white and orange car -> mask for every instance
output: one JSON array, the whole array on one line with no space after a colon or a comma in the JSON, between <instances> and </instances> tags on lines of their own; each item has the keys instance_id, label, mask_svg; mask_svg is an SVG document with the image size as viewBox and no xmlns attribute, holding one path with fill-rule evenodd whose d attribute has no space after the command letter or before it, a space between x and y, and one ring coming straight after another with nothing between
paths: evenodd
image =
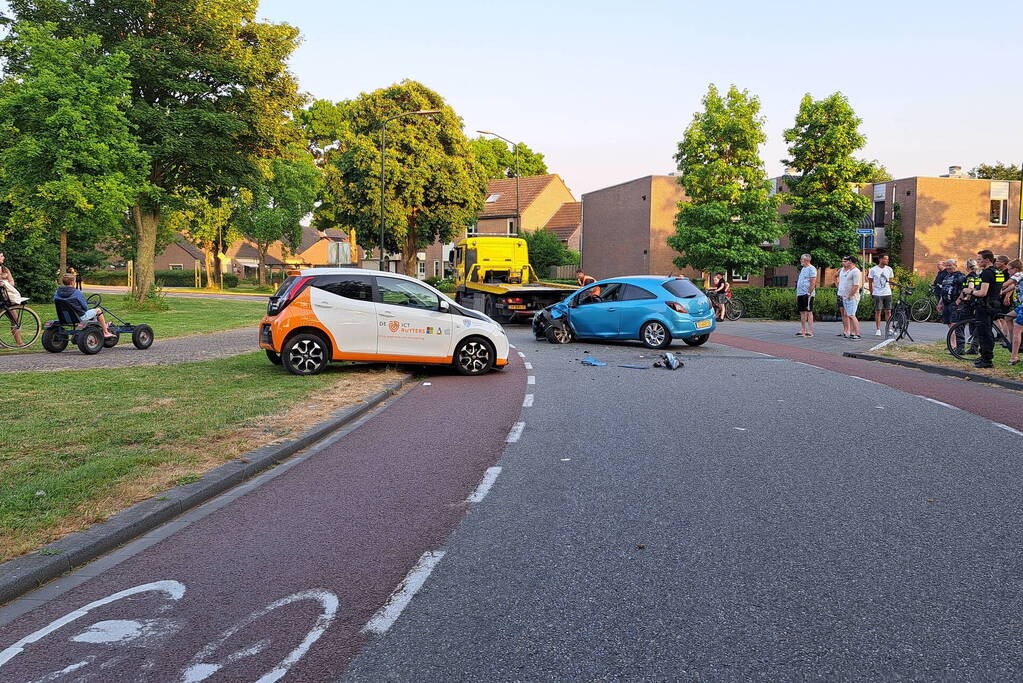
<instances>
[{"instance_id":1,"label":"white and orange car","mask_svg":"<svg viewBox=\"0 0 1023 683\"><path fill-rule=\"evenodd\" d=\"M302 271L287 278L269 301L267 313L259 326L259 344L273 364L282 364L292 374L309 375L320 373L331 361L368 361L442 365L451 364L463 375L480 375L508 363L509 343L501 325L482 313L461 306L434 288L414 278L397 274L350 268L315 268Z\"/></svg>"}]
</instances>

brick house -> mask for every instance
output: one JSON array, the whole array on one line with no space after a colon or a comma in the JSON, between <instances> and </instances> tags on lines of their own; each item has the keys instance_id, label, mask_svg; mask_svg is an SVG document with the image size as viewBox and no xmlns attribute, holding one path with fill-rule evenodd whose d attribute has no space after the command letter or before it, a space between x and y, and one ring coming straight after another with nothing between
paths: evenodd
<instances>
[{"instance_id":1,"label":"brick house","mask_svg":"<svg viewBox=\"0 0 1023 683\"><path fill-rule=\"evenodd\" d=\"M580 251L582 219L582 202L565 202L544 225L543 229L554 233L563 244L568 248L576 251Z\"/></svg>"},{"instance_id":2,"label":"brick house","mask_svg":"<svg viewBox=\"0 0 1023 683\"><path fill-rule=\"evenodd\" d=\"M578 204L569 189L557 173L547 175L522 177L518 179L518 208L521 224L516 226L516 179L501 178L489 181L484 207L478 216L477 222L455 237L454 243L468 235L514 235L524 231L533 231L546 228L566 204ZM415 275L421 278L444 276L453 244L436 242L420 254ZM581 230L581 223L575 232L568 230L571 221L572 209L567 209L557 223L562 231L559 235L567 233L566 240L578 239L577 235Z\"/></svg>"}]
</instances>

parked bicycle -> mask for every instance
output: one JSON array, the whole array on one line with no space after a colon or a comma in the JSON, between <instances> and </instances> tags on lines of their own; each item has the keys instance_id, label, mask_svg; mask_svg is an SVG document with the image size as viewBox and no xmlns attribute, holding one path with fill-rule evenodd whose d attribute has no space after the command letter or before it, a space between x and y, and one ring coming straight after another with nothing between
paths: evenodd
<instances>
[{"instance_id":1,"label":"parked bicycle","mask_svg":"<svg viewBox=\"0 0 1023 683\"><path fill-rule=\"evenodd\" d=\"M42 325L40 318L32 309L24 305L24 302L16 303L9 299L4 288L0 287L0 347L16 349L25 348L34 343L41 333Z\"/></svg>"},{"instance_id":2,"label":"parked bicycle","mask_svg":"<svg viewBox=\"0 0 1023 683\"><path fill-rule=\"evenodd\" d=\"M927 296L912 303L910 311L910 315L913 321L918 322L927 322L936 316L938 301L933 292L929 292Z\"/></svg>"},{"instance_id":3,"label":"parked bicycle","mask_svg":"<svg viewBox=\"0 0 1023 683\"><path fill-rule=\"evenodd\" d=\"M959 321L949 328L946 338L946 347L951 355L960 360L978 360L980 351L976 338L979 323L973 318L968 318ZM991 335L996 345L1000 345L1007 350L1011 350L1011 342L997 325L991 320Z\"/></svg>"},{"instance_id":4,"label":"parked bicycle","mask_svg":"<svg viewBox=\"0 0 1023 683\"><path fill-rule=\"evenodd\" d=\"M892 282L892 286L899 290L890 318L886 321L885 333L886 337L898 340L904 336L914 341L908 331L910 320L917 320L912 314L914 304L909 301L914 291L911 287Z\"/></svg>"}]
</instances>

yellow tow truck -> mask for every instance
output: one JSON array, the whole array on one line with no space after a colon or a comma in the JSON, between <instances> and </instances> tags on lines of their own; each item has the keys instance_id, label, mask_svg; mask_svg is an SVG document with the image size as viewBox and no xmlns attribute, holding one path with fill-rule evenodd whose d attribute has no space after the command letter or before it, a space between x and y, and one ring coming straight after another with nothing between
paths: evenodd
<instances>
[{"instance_id":1,"label":"yellow tow truck","mask_svg":"<svg viewBox=\"0 0 1023 683\"><path fill-rule=\"evenodd\" d=\"M531 317L536 311L563 300L579 287L541 281L529 262L527 243L521 237L477 236L465 238L456 244L452 256L457 288L455 298L459 304L481 311L500 322L507 322Z\"/></svg>"}]
</instances>

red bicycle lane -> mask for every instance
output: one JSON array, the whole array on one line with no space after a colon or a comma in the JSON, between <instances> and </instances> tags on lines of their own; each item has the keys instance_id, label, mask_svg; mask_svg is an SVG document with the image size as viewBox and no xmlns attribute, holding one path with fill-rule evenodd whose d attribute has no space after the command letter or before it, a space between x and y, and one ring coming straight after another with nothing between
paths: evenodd
<instances>
[{"instance_id":1,"label":"red bicycle lane","mask_svg":"<svg viewBox=\"0 0 1023 683\"><path fill-rule=\"evenodd\" d=\"M441 374L431 375L343 437L222 508L177 530L174 534L0 628L0 681L91 677L100 680L187 681L216 680L276 680L286 674L295 680L325 680L338 676L368 637L361 630L425 553L439 549L467 510L466 499L503 452L506 436L520 415L527 374L513 351L513 361L505 371L475 378Z\"/></svg>"},{"instance_id":2,"label":"red bicycle lane","mask_svg":"<svg viewBox=\"0 0 1023 683\"><path fill-rule=\"evenodd\" d=\"M1007 389L929 373L900 366L834 355L790 345L756 340L724 334L714 333L713 341L729 346L796 361L846 375L868 380L913 394L936 400L1023 432L1023 394Z\"/></svg>"}]
</instances>

